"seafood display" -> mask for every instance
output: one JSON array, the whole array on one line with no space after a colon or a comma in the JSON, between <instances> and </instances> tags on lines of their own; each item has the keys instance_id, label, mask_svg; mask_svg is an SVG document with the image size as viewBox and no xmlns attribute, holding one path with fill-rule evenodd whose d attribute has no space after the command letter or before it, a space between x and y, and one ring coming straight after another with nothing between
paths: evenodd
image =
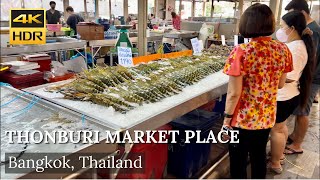
<instances>
[{"instance_id":1,"label":"seafood display","mask_svg":"<svg viewBox=\"0 0 320 180\"><path fill-rule=\"evenodd\" d=\"M226 57L229 56L229 55L233 49L235 47L233 46L225 46L212 44L209 49L208 49L203 52L213 54L220 56Z\"/></svg>"},{"instance_id":2,"label":"seafood display","mask_svg":"<svg viewBox=\"0 0 320 180\"><path fill-rule=\"evenodd\" d=\"M51 89L46 89L49 91L57 91L63 94L66 99L85 101L89 101L96 104L108 107L112 107L116 112L125 113L145 103L153 103L158 102L165 98L178 94L187 86L193 85L211 74L219 71L223 68L225 57L219 56L212 56L212 53L204 52L202 56L183 57L174 59L163 59L158 61L154 61L146 64L140 64L134 67L126 68L119 65L114 67L98 67L94 69L88 70L78 75L76 79L70 83Z\"/></svg>"}]
</instances>

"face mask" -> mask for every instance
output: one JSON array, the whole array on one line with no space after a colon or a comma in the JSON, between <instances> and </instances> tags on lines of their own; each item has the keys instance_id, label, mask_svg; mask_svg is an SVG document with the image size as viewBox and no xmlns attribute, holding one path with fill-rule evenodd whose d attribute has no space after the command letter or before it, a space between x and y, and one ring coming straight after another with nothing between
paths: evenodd
<instances>
[{"instance_id":1,"label":"face mask","mask_svg":"<svg viewBox=\"0 0 320 180\"><path fill-rule=\"evenodd\" d=\"M288 41L288 39L293 30L289 33L289 35L286 34L284 29L280 28L276 33L276 35L277 39L281 42L285 42L284 43Z\"/></svg>"}]
</instances>

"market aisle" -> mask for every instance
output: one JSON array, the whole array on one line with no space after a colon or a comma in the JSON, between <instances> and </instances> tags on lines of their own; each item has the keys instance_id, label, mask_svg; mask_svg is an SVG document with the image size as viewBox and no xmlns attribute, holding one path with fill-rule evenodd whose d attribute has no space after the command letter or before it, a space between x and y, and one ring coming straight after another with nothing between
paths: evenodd
<instances>
[{"instance_id":1,"label":"market aisle","mask_svg":"<svg viewBox=\"0 0 320 180\"><path fill-rule=\"evenodd\" d=\"M320 108L319 104L313 104L312 111L311 110L309 129L306 135L305 140L303 144L304 153L299 155L292 155L286 156L287 160L285 165L283 166L284 170L282 174L277 175L270 173L267 174L267 178L274 179L311 179L309 178L316 179L320 179L319 164L319 133L320 125L319 127L320 117ZM294 125L294 117L290 117L288 122L289 132L292 132Z\"/></svg>"},{"instance_id":2,"label":"market aisle","mask_svg":"<svg viewBox=\"0 0 320 180\"><path fill-rule=\"evenodd\" d=\"M314 104L311 111L309 129L306 135L305 142L303 143L304 153L299 155L294 155L286 156L287 160L285 165L283 166L284 170L282 174L276 175L270 172L267 173L267 179L320 179L320 168L319 164L320 158L319 152L320 153L319 137L320 137L319 133L320 129L320 104ZM222 162L209 178L230 178L229 169L229 158L228 158ZM294 117L290 117L288 124L289 132L292 132L294 125ZM248 165L248 176L250 179L250 165ZM268 153L270 150L270 144L268 144L267 151ZM216 173L219 176L215 176Z\"/></svg>"}]
</instances>

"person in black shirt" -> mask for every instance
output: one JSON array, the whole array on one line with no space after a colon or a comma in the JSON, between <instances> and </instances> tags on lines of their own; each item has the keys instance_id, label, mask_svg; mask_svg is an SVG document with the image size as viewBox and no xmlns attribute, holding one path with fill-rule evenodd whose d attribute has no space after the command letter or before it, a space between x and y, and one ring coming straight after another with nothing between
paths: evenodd
<instances>
[{"instance_id":1,"label":"person in black shirt","mask_svg":"<svg viewBox=\"0 0 320 180\"><path fill-rule=\"evenodd\" d=\"M50 1L50 4L49 2L51 9L47 10L46 13L47 24L57 24L59 22L60 24L61 13L57 10L55 10L56 4L54 1Z\"/></svg>"},{"instance_id":2,"label":"person in black shirt","mask_svg":"<svg viewBox=\"0 0 320 180\"><path fill-rule=\"evenodd\" d=\"M292 0L284 9L290 11L296 10L300 11L304 14L308 28L313 32L312 35L314 46L317 48L315 56L316 58L316 65L313 70L315 70L313 80L311 87L310 96L307 104L305 108L298 107L293 114L297 116L295 123L295 127L293 132L288 136L286 149L284 154L290 155L295 154L299 154L303 153L302 145L305 136L308 131L309 123L309 117L311 110L312 104L316 95L320 90L320 27L315 20L311 18L310 14L310 10L307 1L303 0Z\"/></svg>"},{"instance_id":3,"label":"person in black shirt","mask_svg":"<svg viewBox=\"0 0 320 180\"><path fill-rule=\"evenodd\" d=\"M68 19L67 20L67 25L74 31L74 35L77 35L76 25L80 22L82 22L85 20L82 17L77 14L75 14L73 8L70 6L69 5L66 9L66 11L69 15Z\"/></svg>"}]
</instances>

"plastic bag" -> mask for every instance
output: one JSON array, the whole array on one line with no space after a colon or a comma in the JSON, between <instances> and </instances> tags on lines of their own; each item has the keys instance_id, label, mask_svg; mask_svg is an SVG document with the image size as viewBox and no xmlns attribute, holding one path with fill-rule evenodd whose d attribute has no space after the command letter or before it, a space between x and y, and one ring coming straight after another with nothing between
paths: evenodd
<instances>
[{"instance_id":1,"label":"plastic bag","mask_svg":"<svg viewBox=\"0 0 320 180\"><path fill-rule=\"evenodd\" d=\"M201 28L199 32L199 40L202 40L203 44L204 46L204 44L206 41L206 40L209 36L209 29L206 23L203 23Z\"/></svg>"},{"instance_id":2,"label":"plastic bag","mask_svg":"<svg viewBox=\"0 0 320 180\"><path fill-rule=\"evenodd\" d=\"M65 66L64 68L64 65L57 61L52 61L51 65L52 67L51 72L56 76L62 76L66 74L67 72L68 74L68 70Z\"/></svg>"},{"instance_id":3,"label":"plastic bag","mask_svg":"<svg viewBox=\"0 0 320 180\"><path fill-rule=\"evenodd\" d=\"M73 71L71 72L79 73L83 72L83 71L88 69L88 68L84 59L82 56L80 56L78 57L64 62L64 67L68 69L68 71Z\"/></svg>"}]
</instances>

